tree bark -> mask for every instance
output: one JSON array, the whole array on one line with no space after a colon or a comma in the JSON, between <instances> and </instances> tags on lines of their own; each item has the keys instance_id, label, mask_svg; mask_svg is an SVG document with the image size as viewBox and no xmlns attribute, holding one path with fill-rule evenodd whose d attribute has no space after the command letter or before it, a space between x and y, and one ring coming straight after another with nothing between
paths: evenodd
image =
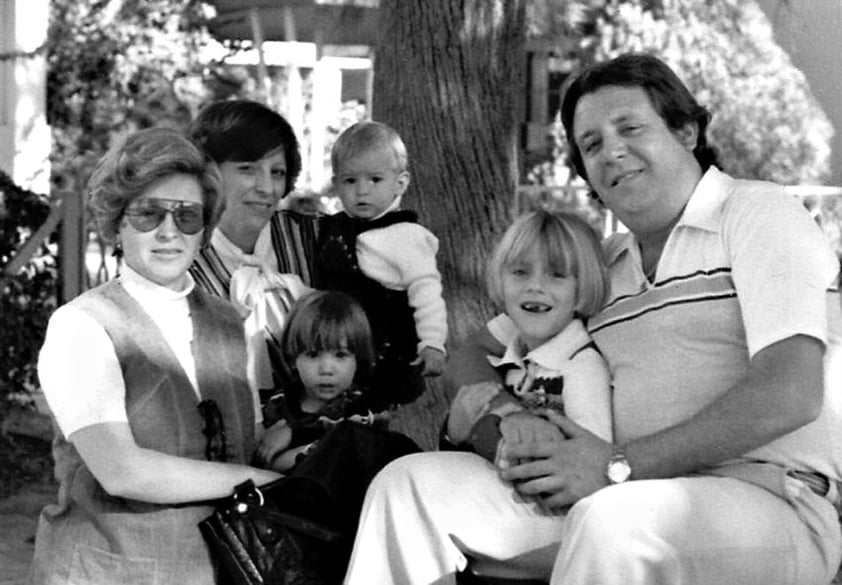
<instances>
[{"instance_id":1,"label":"tree bark","mask_svg":"<svg viewBox=\"0 0 842 585\"><path fill-rule=\"evenodd\" d=\"M485 265L495 240L508 223L518 180L518 108L525 91L525 0L383 0L380 4L380 28L382 32L375 54L372 118L395 127L408 146L412 182L404 200L405 207L418 211L422 222L440 239L439 266L442 273L448 312L451 350L493 313L484 284ZM427 400L433 400L432 410L440 410L440 389L435 388Z\"/></svg>"},{"instance_id":2,"label":"tree bark","mask_svg":"<svg viewBox=\"0 0 842 585\"><path fill-rule=\"evenodd\" d=\"M485 262L496 237L507 223L517 183L518 105L525 91L525 0L385 0L380 4L382 35L375 54L373 119L393 125L407 143L413 180L404 205L417 210L426 226L440 238L441 248L439 258L450 309L451 340L457 343L489 313L483 278Z\"/></svg>"}]
</instances>

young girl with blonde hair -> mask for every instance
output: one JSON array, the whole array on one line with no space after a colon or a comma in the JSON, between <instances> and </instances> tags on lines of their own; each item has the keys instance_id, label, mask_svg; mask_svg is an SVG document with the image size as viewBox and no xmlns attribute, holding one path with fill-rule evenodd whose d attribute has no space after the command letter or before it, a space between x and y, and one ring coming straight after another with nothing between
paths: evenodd
<instances>
[{"instance_id":1,"label":"young girl with blonde hair","mask_svg":"<svg viewBox=\"0 0 842 585\"><path fill-rule=\"evenodd\" d=\"M453 401L447 424L447 436L450 442L467 447L502 467L510 465L505 455L505 440L526 436L562 440L558 427L540 416L547 408L565 415L608 442L612 437L610 377L607 366L582 323L598 311L606 300L609 287L599 241L595 232L583 219L573 213L541 211L521 215L508 229L494 251L487 270L488 290L493 301L502 308L516 330L503 356L487 358L500 374L500 380L461 387Z\"/></svg>"}]
</instances>

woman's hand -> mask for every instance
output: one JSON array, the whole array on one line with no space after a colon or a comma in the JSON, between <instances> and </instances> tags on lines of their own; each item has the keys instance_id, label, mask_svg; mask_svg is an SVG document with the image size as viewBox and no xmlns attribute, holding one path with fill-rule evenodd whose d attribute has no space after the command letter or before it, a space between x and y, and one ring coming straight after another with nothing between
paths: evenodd
<instances>
[{"instance_id":1,"label":"woman's hand","mask_svg":"<svg viewBox=\"0 0 842 585\"><path fill-rule=\"evenodd\" d=\"M535 442L515 441L505 443L501 455L511 461L527 461L501 471L502 479L515 483L515 488L520 494L538 496L549 509L557 509L574 504L579 500L608 485L606 474L607 465L611 455L612 445L574 423L567 418L548 410L540 414L557 427L567 439L560 442L548 441Z\"/></svg>"},{"instance_id":2,"label":"woman's hand","mask_svg":"<svg viewBox=\"0 0 842 585\"><path fill-rule=\"evenodd\" d=\"M274 457L288 448L292 439L292 430L287 421L281 419L263 432L255 452L256 458L260 464L268 467Z\"/></svg>"},{"instance_id":3,"label":"woman's hand","mask_svg":"<svg viewBox=\"0 0 842 585\"><path fill-rule=\"evenodd\" d=\"M455 444L463 443L468 439L471 429L480 417L487 413L490 401L502 390L502 385L498 382L487 381L460 387L451 405L447 422L447 436Z\"/></svg>"}]
</instances>

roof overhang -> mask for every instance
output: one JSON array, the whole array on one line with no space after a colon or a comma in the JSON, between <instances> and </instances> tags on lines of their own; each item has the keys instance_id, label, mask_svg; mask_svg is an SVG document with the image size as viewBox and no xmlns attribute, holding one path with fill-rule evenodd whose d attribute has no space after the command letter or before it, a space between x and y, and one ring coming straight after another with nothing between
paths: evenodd
<instances>
[{"instance_id":1,"label":"roof overhang","mask_svg":"<svg viewBox=\"0 0 842 585\"><path fill-rule=\"evenodd\" d=\"M216 9L217 15L209 25L211 33L220 40L232 39L247 40L312 42L322 45L374 45L377 39L378 19L377 3L370 0L353 3L327 3L314 0L209 0Z\"/></svg>"}]
</instances>

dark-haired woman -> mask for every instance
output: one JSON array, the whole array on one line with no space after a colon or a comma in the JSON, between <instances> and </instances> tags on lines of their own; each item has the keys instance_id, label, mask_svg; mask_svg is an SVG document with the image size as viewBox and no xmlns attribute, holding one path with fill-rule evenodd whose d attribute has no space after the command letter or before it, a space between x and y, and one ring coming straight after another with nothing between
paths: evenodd
<instances>
[{"instance_id":1,"label":"dark-haired woman","mask_svg":"<svg viewBox=\"0 0 842 585\"><path fill-rule=\"evenodd\" d=\"M189 131L190 137L218 167L222 178L222 194L225 204L221 218L208 243L198 254L191 271L198 287L233 302L244 318L248 347L248 374L250 383L267 397L275 383L266 346L265 330L275 330L278 335L292 302L308 290L313 277L317 218L279 209L281 200L292 191L301 169L299 145L292 127L284 117L261 103L249 100L229 100L211 103L199 113Z\"/></svg>"},{"instance_id":2,"label":"dark-haired woman","mask_svg":"<svg viewBox=\"0 0 842 585\"><path fill-rule=\"evenodd\" d=\"M312 261L315 242L314 219L291 211L279 211L279 204L293 189L302 165L298 141L291 126L284 117L260 103L248 100L230 100L212 103L199 113L189 131L191 137L220 170L225 208L207 246L201 251L191 271L199 286L219 296L229 299L231 275L245 263L257 263L276 272L297 275L308 285L312 279Z\"/></svg>"}]
</instances>

